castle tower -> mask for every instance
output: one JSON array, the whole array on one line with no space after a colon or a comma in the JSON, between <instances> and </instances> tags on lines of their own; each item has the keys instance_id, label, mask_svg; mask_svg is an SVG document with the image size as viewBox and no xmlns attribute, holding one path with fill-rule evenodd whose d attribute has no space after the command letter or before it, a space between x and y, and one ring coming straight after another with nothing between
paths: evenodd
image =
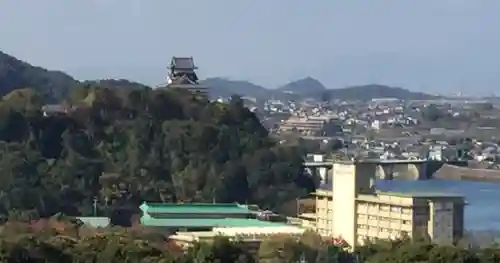
<instances>
[{"instance_id":1,"label":"castle tower","mask_svg":"<svg viewBox=\"0 0 500 263\"><path fill-rule=\"evenodd\" d=\"M192 57L173 57L168 68L169 72L167 78L167 88L172 88L185 89L190 91L196 94L207 96L208 89L205 87L199 84L198 79L199 81L196 71L198 69L195 65Z\"/></svg>"}]
</instances>

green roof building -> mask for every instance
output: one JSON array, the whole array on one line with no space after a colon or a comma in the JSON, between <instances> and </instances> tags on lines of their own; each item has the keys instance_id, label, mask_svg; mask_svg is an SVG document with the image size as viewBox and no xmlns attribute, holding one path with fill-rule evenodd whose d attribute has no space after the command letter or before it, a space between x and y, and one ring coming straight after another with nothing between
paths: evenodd
<instances>
[{"instance_id":1,"label":"green roof building","mask_svg":"<svg viewBox=\"0 0 500 263\"><path fill-rule=\"evenodd\" d=\"M160 227L178 230L210 230L216 227L226 227L263 226L263 224L268 224L271 222L262 221L255 219L255 213L245 205L233 204L192 203L184 204L176 204L144 203L139 207L143 213L140 221L142 225L153 227Z\"/></svg>"}]
</instances>

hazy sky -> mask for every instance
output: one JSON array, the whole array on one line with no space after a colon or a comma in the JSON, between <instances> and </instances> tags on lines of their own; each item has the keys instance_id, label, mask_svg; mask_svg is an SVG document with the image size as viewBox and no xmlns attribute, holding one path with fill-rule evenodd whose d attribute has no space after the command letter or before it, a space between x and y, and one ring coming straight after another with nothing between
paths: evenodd
<instances>
[{"instance_id":1,"label":"hazy sky","mask_svg":"<svg viewBox=\"0 0 500 263\"><path fill-rule=\"evenodd\" d=\"M403 86L409 89L440 93L458 90L474 93L480 91L485 94L500 90L500 0L234 0L0 0L0 50L36 65L65 71L78 78L126 78L151 84L162 83L170 56L193 56L200 69L200 78L219 76L247 80L269 87L276 87L286 82L308 76L316 77L329 88L337 88L349 85L375 83Z\"/></svg>"}]
</instances>

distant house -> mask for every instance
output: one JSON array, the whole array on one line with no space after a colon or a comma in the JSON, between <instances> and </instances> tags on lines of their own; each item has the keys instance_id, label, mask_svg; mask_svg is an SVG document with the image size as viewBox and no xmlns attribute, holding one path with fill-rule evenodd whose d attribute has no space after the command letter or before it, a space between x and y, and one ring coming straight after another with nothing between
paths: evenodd
<instances>
[{"instance_id":1,"label":"distant house","mask_svg":"<svg viewBox=\"0 0 500 263\"><path fill-rule=\"evenodd\" d=\"M104 228L109 226L110 224L110 218L106 217L77 217L77 219L81 221L84 224L90 226L94 228Z\"/></svg>"},{"instance_id":2,"label":"distant house","mask_svg":"<svg viewBox=\"0 0 500 263\"><path fill-rule=\"evenodd\" d=\"M68 114L68 113L77 109L77 106L69 106L61 104L50 104L48 105L43 105L41 109L43 113L43 116L47 117L50 116L59 115L63 115Z\"/></svg>"}]
</instances>

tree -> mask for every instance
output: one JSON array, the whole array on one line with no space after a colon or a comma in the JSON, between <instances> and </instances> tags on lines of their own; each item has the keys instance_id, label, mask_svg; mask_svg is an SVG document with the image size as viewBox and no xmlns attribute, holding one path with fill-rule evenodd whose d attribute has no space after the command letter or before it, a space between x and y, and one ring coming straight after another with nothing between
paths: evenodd
<instances>
[{"instance_id":1,"label":"tree","mask_svg":"<svg viewBox=\"0 0 500 263\"><path fill-rule=\"evenodd\" d=\"M433 104L431 104L429 105L423 109L422 113L422 117L426 120L431 121L436 121L441 118L444 117L444 113L435 105Z\"/></svg>"}]
</instances>

